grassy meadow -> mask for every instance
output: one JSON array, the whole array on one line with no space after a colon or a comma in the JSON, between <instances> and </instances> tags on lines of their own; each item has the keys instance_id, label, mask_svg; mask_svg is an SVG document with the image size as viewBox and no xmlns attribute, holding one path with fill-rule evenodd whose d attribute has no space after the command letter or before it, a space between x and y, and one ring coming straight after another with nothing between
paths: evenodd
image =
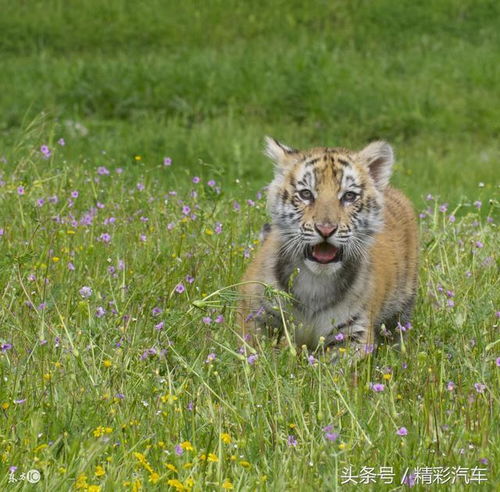
<instances>
[{"instance_id":1,"label":"grassy meadow","mask_svg":"<svg viewBox=\"0 0 500 492\"><path fill-rule=\"evenodd\" d=\"M270 491L439 489L446 490L499 490L500 285L498 271L500 84L500 3L492 1L274 1L82 2L0 0L0 110L0 490L266 490ZM263 136L268 133L293 146L324 145L360 148L373 139L384 138L395 146L397 163L392 181L412 198L421 229L421 272L417 307L402 352L383 345L373 357L353 367L347 350L335 365L326 354L273 348L265 341L256 353L244 352L235 324L236 287L258 244L259 231L266 219L264 186L272 177L272 166L262 154Z\"/></svg>"}]
</instances>

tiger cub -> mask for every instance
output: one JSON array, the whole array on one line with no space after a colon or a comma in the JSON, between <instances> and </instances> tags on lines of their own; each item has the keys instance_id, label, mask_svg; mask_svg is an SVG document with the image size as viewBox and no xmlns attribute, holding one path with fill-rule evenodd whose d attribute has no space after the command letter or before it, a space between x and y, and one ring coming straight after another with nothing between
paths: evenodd
<instances>
[{"instance_id":1,"label":"tiger cub","mask_svg":"<svg viewBox=\"0 0 500 492\"><path fill-rule=\"evenodd\" d=\"M276 164L274 179L268 187L268 208L272 221L261 246L243 278L238 313L242 335L247 339L253 339L260 334L283 333L283 316L265 295L266 285L289 292L293 298L293 316L295 327L295 343L315 350L320 341L327 347L350 343L357 357L373 351L381 335L390 336L399 322L403 326L409 322L416 295L418 259L418 240L416 220L409 200L399 191L390 187L389 181L394 160L392 147L384 141L373 142L359 152L341 148L314 148L303 151L292 149L267 136L266 153Z\"/></svg>"}]
</instances>

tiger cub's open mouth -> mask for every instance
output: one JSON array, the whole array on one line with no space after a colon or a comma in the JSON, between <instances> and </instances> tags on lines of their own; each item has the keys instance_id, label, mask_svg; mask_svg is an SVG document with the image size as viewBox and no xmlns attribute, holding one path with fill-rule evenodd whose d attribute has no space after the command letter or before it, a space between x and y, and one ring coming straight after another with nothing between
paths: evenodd
<instances>
[{"instance_id":1,"label":"tiger cub's open mouth","mask_svg":"<svg viewBox=\"0 0 500 492\"><path fill-rule=\"evenodd\" d=\"M326 242L324 242L307 248L306 255L306 259L313 261L323 264L338 262L342 260L342 249L334 246Z\"/></svg>"}]
</instances>

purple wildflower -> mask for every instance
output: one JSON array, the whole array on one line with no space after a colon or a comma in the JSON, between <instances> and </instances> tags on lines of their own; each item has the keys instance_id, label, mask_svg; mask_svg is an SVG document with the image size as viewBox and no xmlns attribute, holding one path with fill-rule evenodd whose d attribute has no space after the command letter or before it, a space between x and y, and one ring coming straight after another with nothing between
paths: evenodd
<instances>
[{"instance_id":1,"label":"purple wildflower","mask_svg":"<svg viewBox=\"0 0 500 492\"><path fill-rule=\"evenodd\" d=\"M60 146L65 146L65 142L64 138L60 138L57 142Z\"/></svg>"},{"instance_id":2,"label":"purple wildflower","mask_svg":"<svg viewBox=\"0 0 500 492\"><path fill-rule=\"evenodd\" d=\"M290 447L296 447L298 443L296 437L292 435L289 435L287 439L287 445Z\"/></svg>"},{"instance_id":3,"label":"purple wildflower","mask_svg":"<svg viewBox=\"0 0 500 492\"><path fill-rule=\"evenodd\" d=\"M447 302L447 306L450 308L454 307L455 305L454 301L452 299L448 299Z\"/></svg>"},{"instance_id":4,"label":"purple wildflower","mask_svg":"<svg viewBox=\"0 0 500 492\"><path fill-rule=\"evenodd\" d=\"M207 357L205 363L209 364L215 360L216 360L216 354L214 353L209 353Z\"/></svg>"},{"instance_id":5,"label":"purple wildflower","mask_svg":"<svg viewBox=\"0 0 500 492\"><path fill-rule=\"evenodd\" d=\"M0 348L1 352L5 353L8 350L12 349L13 345L9 343L5 343L1 345L0 344Z\"/></svg>"},{"instance_id":6,"label":"purple wildflower","mask_svg":"<svg viewBox=\"0 0 500 492\"><path fill-rule=\"evenodd\" d=\"M212 322L212 321L211 317L207 316L202 318L203 323L207 324L211 324Z\"/></svg>"},{"instance_id":7,"label":"purple wildflower","mask_svg":"<svg viewBox=\"0 0 500 492\"><path fill-rule=\"evenodd\" d=\"M327 432L329 431L325 432L324 436L326 440L331 441L333 442L337 440L339 436L339 434L335 432Z\"/></svg>"},{"instance_id":8,"label":"purple wildflower","mask_svg":"<svg viewBox=\"0 0 500 492\"><path fill-rule=\"evenodd\" d=\"M195 279L191 275L187 274L185 278L186 282L189 282L187 283L191 284L193 283Z\"/></svg>"},{"instance_id":9,"label":"purple wildflower","mask_svg":"<svg viewBox=\"0 0 500 492\"><path fill-rule=\"evenodd\" d=\"M184 284L180 283L175 287L175 291L180 294L184 292L185 290Z\"/></svg>"},{"instance_id":10,"label":"purple wildflower","mask_svg":"<svg viewBox=\"0 0 500 492\"><path fill-rule=\"evenodd\" d=\"M169 157L164 157L163 161L163 165L166 166L171 166L172 162L172 159Z\"/></svg>"},{"instance_id":11,"label":"purple wildflower","mask_svg":"<svg viewBox=\"0 0 500 492\"><path fill-rule=\"evenodd\" d=\"M185 452L180 444L177 444L174 449L175 449L175 453L176 455L180 456Z\"/></svg>"},{"instance_id":12,"label":"purple wildflower","mask_svg":"<svg viewBox=\"0 0 500 492\"><path fill-rule=\"evenodd\" d=\"M142 191L146 188L145 187L143 183L138 183L136 186L136 187L138 191Z\"/></svg>"},{"instance_id":13,"label":"purple wildflower","mask_svg":"<svg viewBox=\"0 0 500 492\"><path fill-rule=\"evenodd\" d=\"M255 206L255 202L253 200L249 199L247 201L247 205L251 207Z\"/></svg>"},{"instance_id":14,"label":"purple wildflower","mask_svg":"<svg viewBox=\"0 0 500 492\"><path fill-rule=\"evenodd\" d=\"M164 322L163 321L159 322L159 323L155 325L155 329L159 331L163 329L164 327Z\"/></svg>"},{"instance_id":15,"label":"purple wildflower","mask_svg":"<svg viewBox=\"0 0 500 492\"><path fill-rule=\"evenodd\" d=\"M496 366L499 367L500 367L500 357L497 357L496 360Z\"/></svg>"},{"instance_id":16,"label":"purple wildflower","mask_svg":"<svg viewBox=\"0 0 500 492\"><path fill-rule=\"evenodd\" d=\"M47 159L50 158L51 154L51 152L47 145L43 145L40 147L40 151L44 157L45 158Z\"/></svg>"},{"instance_id":17,"label":"purple wildflower","mask_svg":"<svg viewBox=\"0 0 500 492\"><path fill-rule=\"evenodd\" d=\"M249 365L253 365L256 361L258 359L258 355L256 354L250 354L252 355L248 356L247 361Z\"/></svg>"},{"instance_id":18,"label":"purple wildflower","mask_svg":"<svg viewBox=\"0 0 500 492\"><path fill-rule=\"evenodd\" d=\"M220 223L216 223L215 229L214 230L216 234L221 234L222 232L222 224Z\"/></svg>"},{"instance_id":19,"label":"purple wildflower","mask_svg":"<svg viewBox=\"0 0 500 492\"><path fill-rule=\"evenodd\" d=\"M450 381L447 384L447 390L451 392L452 391L454 390L456 386L454 382Z\"/></svg>"},{"instance_id":20,"label":"purple wildflower","mask_svg":"<svg viewBox=\"0 0 500 492\"><path fill-rule=\"evenodd\" d=\"M80 295L84 298L86 298L90 297L92 293L92 289L86 285L79 290Z\"/></svg>"},{"instance_id":21,"label":"purple wildflower","mask_svg":"<svg viewBox=\"0 0 500 492\"><path fill-rule=\"evenodd\" d=\"M375 392L383 392L385 388L384 384L380 383L377 383L373 384L372 382L371 387L371 389Z\"/></svg>"},{"instance_id":22,"label":"purple wildflower","mask_svg":"<svg viewBox=\"0 0 500 492\"><path fill-rule=\"evenodd\" d=\"M411 488L417 483L417 477L415 473L412 473L404 477L402 484L406 485Z\"/></svg>"},{"instance_id":23,"label":"purple wildflower","mask_svg":"<svg viewBox=\"0 0 500 492\"><path fill-rule=\"evenodd\" d=\"M80 193L76 190L75 190L71 192L71 197L76 199L77 197L78 199L79 194Z\"/></svg>"},{"instance_id":24,"label":"purple wildflower","mask_svg":"<svg viewBox=\"0 0 500 492\"><path fill-rule=\"evenodd\" d=\"M26 402L26 398L22 399L20 399L12 401L16 404L24 404Z\"/></svg>"},{"instance_id":25,"label":"purple wildflower","mask_svg":"<svg viewBox=\"0 0 500 492\"><path fill-rule=\"evenodd\" d=\"M23 195L25 194L25 190L24 186L19 186L17 189L18 196L19 195Z\"/></svg>"},{"instance_id":26,"label":"purple wildflower","mask_svg":"<svg viewBox=\"0 0 500 492\"><path fill-rule=\"evenodd\" d=\"M38 200L37 198L36 204L38 207L42 207L44 205L45 201L45 199L43 198L39 198Z\"/></svg>"},{"instance_id":27,"label":"purple wildflower","mask_svg":"<svg viewBox=\"0 0 500 492\"><path fill-rule=\"evenodd\" d=\"M96 310L95 315L98 318L102 318L106 313L105 309L103 307L99 306Z\"/></svg>"},{"instance_id":28,"label":"purple wildflower","mask_svg":"<svg viewBox=\"0 0 500 492\"><path fill-rule=\"evenodd\" d=\"M439 206L439 211L443 213L447 211L448 205L449 204L445 203Z\"/></svg>"},{"instance_id":29,"label":"purple wildflower","mask_svg":"<svg viewBox=\"0 0 500 492\"><path fill-rule=\"evenodd\" d=\"M484 246L484 244L480 241L476 241L475 246L478 248L483 248Z\"/></svg>"},{"instance_id":30,"label":"purple wildflower","mask_svg":"<svg viewBox=\"0 0 500 492\"><path fill-rule=\"evenodd\" d=\"M486 385L481 383L476 383L475 382L474 387L478 393L483 393L486 388Z\"/></svg>"},{"instance_id":31,"label":"purple wildflower","mask_svg":"<svg viewBox=\"0 0 500 492\"><path fill-rule=\"evenodd\" d=\"M240 204L236 201L233 201L233 209L237 212L239 212L241 208Z\"/></svg>"},{"instance_id":32,"label":"purple wildflower","mask_svg":"<svg viewBox=\"0 0 500 492\"><path fill-rule=\"evenodd\" d=\"M191 211L190 207L186 205L184 205L182 209L182 213L185 215L188 215Z\"/></svg>"},{"instance_id":33,"label":"purple wildflower","mask_svg":"<svg viewBox=\"0 0 500 492\"><path fill-rule=\"evenodd\" d=\"M109 243L111 240L111 235L108 233L103 233L99 236L98 240L99 240L105 243Z\"/></svg>"},{"instance_id":34,"label":"purple wildflower","mask_svg":"<svg viewBox=\"0 0 500 492\"><path fill-rule=\"evenodd\" d=\"M192 182L195 184L196 184L200 183L201 179L197 176L196 176L192 178Z\"/></svg>"},{"instance_id":35,"label":"purple wildflower","mask_svg":"<svg viewBox=\"0 0 500 492\"><path fill-rule=\"evenodd\" d=\"M152 314L153 316L157 316L162 313L162 309L158 307L154 307L152 310Z\"/></svg>"},{"instance_id":36,"label":"purple wildflower","mask_svg":"<svg viewBox=\"0 0 500 492\"><path fill-rule=\"evenodd\" d=\"M426 197L426 200L429 201L433 200L434 198L432 194L428 194Z\"/></svg>"},{"instance_id":37,"label":"purple wildflower","mask_svg":"<svg viewBox=\"0 0 500 492\"><path fill-rule=\"evenodd\" d=\"M335 340L340 342L340 341L344 340L344 334L342 333L337 333L339 334L335 335Z\"/></svg>"},{"instance_id":38,"label":"purple wildflower","mask_svg":"<svg viewBox=\"0 0 500 492\"><path fill-rule=\"evenodd\" d=\"M110 171L104 166L99 166L97 169L97 174L102 175L109 175L110 173Z\"/></svg>"},{"instance_id":39,"label":"purple wildflower","mask_svg":"<svg viewBox=\"0 0 500 492\"><path fill-rule=\"evenodd\" d=\"M215 188L216 182L213 180L209 180L207 183L208 186L213 188L214 186Z\"/></svg>"},{"instance_id":40,"label":"purple wildflower","mask_svg":"<svg viewBox=\"0 0 500 492\"><path fill-rule=\"evenodd\" d=\"M402 436L406 436L408 434L408 430L404 427L400 427L396 432L397 435Z\"/></svg>"},{"instance_id":41,"label":"purple wildflower","mask_svg":"<svg viewBox=\"0 0 500 492\"><path fill-rule=\"evenodd\" d=\"M219 315L214 319L215 323L219 324L223 322L224 322L224 317L223 315Z\"/></svg>"},{"instance_id":42,"label":"purple wildflower","mask_svg":"<svg viewBox=\"0 0 500 492\"><path fill-rule=\"evenodd\" d=\"M482 202L478 200L476 201L475 201L473 205L478 209L480 209L482 205Z\"/></svg>"},{"instance_id":43,"label":"purple wildflower","mask_svg":"<svg viewBox=\"0 0 500 492\"><path fill-rule=\"evenodd\" d=\"M457 220L456 219L454 215L450 215L448 219L449 221L449 222L453 223Z\"/></svg>"},{"instance_id":44,"label":"purple wildflower","mask_svg":"<svg viewBox=\"0 0 500 492\"><path fill-rule=\"evenodd\" d=\"M309 365L314 366L316 364L317 364L318 361L312 354L308 356L308 361Z\"/></svg>"}]
</instances>

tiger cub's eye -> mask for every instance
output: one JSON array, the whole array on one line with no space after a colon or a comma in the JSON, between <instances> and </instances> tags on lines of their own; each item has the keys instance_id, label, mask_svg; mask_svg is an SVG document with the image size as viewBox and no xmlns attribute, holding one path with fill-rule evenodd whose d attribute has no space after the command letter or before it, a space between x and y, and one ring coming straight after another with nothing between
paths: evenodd
<instances>
[{"instance_id":1,"label":"tiger cub's eye","mask_svg":"<svg viewBox=\"0 0 500 492\"><path fill-rule=\"evenodd\" d=\"M347 202L345 203L350 203L354 202L357 198L358 196L355 192L349 191L342 196L342 201Z\"/></svg>"},{"instance_id":2,"label":"tiger cub's eye","mask_svg":"<svg viewBox=\"0 0 500 492\"><path fill-rule=\"evenodd\" d=\"M298 193L301 199L302 198L304 200L311 200L313 199L313 195L311 191L307 189L303 189L298 192Z\"/></svg>"}]
</instances>

